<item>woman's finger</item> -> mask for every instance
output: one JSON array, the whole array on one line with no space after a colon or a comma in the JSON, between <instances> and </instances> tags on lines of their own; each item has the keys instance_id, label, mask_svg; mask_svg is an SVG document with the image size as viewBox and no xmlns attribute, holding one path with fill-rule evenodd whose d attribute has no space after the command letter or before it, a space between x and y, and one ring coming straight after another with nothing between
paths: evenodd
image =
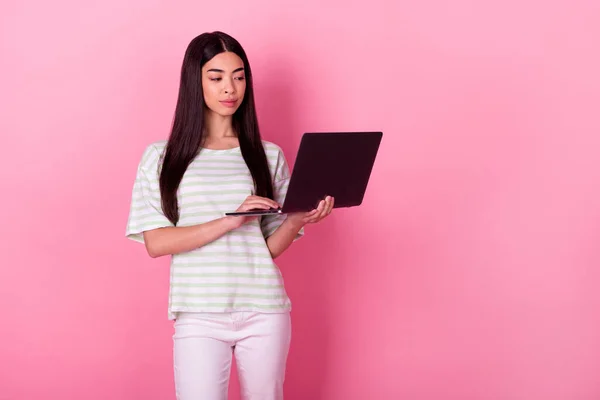
<instances>
[{"instance_id":1,"label":"woman's finger","mask_svg":"<svg viewBox=\"0 0 600 400\"><path fill-rule=\"evenodd\" d=\"M318 209L314 209L311 211L306 213L302 219L304 223L310 223L314 217L318 213Z\"/></svg>"},{"instance_id":2,"label":"woman's finger","mask_svg":"<svg viewBox=\"0 0 600 400\"><path fill-rule=\"evenodd\" d=\"M244 208L266 208L270 207L266 203L259 201L249 201L244 203Z\"/></svg>"},{"instance_id":3,"label":"woman's finger","mask_svg":"<svg viewBox=\"0 0 600 400\"><path fill-rule=\"evenodd\" d=\"M327 215L328 215L332 212L334 205L334 199L333 197L329 197L329 206L327 210Z\"/></svg>"},{"instance_id":4,"label":"woman's finger","mask_svg":"<svg viewBox=\"0 0 600 400\"><path fill-rule=\"evenodd\" d=\"M256 198L258 199L254 199L246 201L245 204L249 207L259 207L268 209L269 208L278 208L279 206L277 203L271 200L262 198Z\"/></svg>"},{"instance_id":5,"label":"woman's finger","mask_svg":"<svg viewBox=\"0 0 600 400\"><path fill-rule=\"evenodd\" d=\"M325 200L321 200L318 205L317 209L321 214L324 209L325 209L326 205L326 204Z\"/></svg>"},{"instance_id":6,"label":"woman's finger","mask_svg":"<svg viewBox=\"0 0 600 400\"><path fill-rule=\"evenodd\" d=\"M329 206L327 200L321 200L321 202L319 205L320 210L319 211L319 219L323 218L326 214L327 216L327 210Z\"/></svg>"},{"instance_id":7,"label":"woman's finger","mask_svg":"<svg viewBox=\"0 0 600 400\"><path fill-rule=\"evenodd\" d=\"M319 204L318 208L314 210L310 216L307 216L306 221L308 223L313 223L317 222L321 219L323 218L323 214L325 210L325 206L323 204ZM324 201L321 202L324 203Z\"/></svg>"},{"instance_id":8,"label":"woman's finger","mask_svg":"<svg viewBox=\"0 0 600 400\"><path fill-rule=\"evenodd\" d=\"M322 200L317 209L316 213L310 217L308 223L314 223L318 222L330 214L333 208L333 199L331 196L327 196L325 200Z\"/></svg>"},{"instance_id":9,"label":"woman's finger","mask_svg":"<svg viewBox=\"0 0 600 400\"><path fill-rule=\"evenodd\" d=\"M260 201L268 205L273 208L279 208L280 206L276 201L266 198L260 198L256 200L259 201Z\"/></svg>"},{"instance_id":10,"label":"woman's finger","mask_svg":"<svg viewBox=\"0 0 600 400\"><path fill-rule=\"evenodd\" d=\"M278 203L275 200L264 197L253 195L251 195L246 198L246 201L261 201L270 203L271 205L275 207L279 207Z\"/></svg>"},{"instance_id":11,"label":"woman's finger","mask_svg":"<svg viewBox=\"0 0 600 400\"><path fill-rule=\"evenodd\" d=\"M326 197L324 200L324 205L322 215L324 217L328 215L329 213L331 202L331 198L330 196L326 196Z\"/></svg>"},{"instance_id":12,"label":"woman's finger","mask_svg":"<svg viewBox=\"0 0 600 400\"><path fill-rule=\"evenodd\" d=\"M314 210L305 213L303 219L307 219L312 217L319 211L316 209L312 209Z\"/></svg>"},{"instance_id":13,"label":"woman's finger","mask_svg":"<svg viewBox=\"0 0 600 400\"><path fill-rule=\"evenodd\" d=\"M318 209L313 209L313 210L309 212L304 216L307 217L312 217L318 213Z\"/></svg>"}]
</instances>

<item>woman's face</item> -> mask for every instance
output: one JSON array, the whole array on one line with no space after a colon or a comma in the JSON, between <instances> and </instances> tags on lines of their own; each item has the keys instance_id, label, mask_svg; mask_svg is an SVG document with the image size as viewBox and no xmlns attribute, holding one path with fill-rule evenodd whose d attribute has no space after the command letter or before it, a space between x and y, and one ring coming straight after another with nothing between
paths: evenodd
<instances>
[{"instance_id":1,"label":"woman's face","mask_svg":"<svg viewBox=\"0 0 600 400\"><path fill-rule=\"evenodd\" d=\"M246 86L244 67L242 59L234 53L230 52L224 52L215 56L202 67L202 82L203 94L206 107L211 111L222 116L232 116L242 103L244 97Z\"/></svg>"}]
</instances>

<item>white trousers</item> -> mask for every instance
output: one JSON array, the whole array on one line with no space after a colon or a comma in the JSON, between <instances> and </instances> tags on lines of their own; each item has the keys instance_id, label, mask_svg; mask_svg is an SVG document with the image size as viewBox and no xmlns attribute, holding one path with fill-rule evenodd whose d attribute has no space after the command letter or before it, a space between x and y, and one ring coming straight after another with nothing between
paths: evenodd
<instances>
[{"instance_id":1,"label":"white trousers","mask_svg":"<svg viewBox=\"0 0 600 400\"><path fill-rule=\"evenodd\" d=\"M177 400L227 400L232 357L235 356L242 400L283 400L283 387L286 363L291 339L291 324L290 313L274 313L234 312L232 313L180 313L174 324L174 368L176 395Z\"/></svg>"}]
</instances>

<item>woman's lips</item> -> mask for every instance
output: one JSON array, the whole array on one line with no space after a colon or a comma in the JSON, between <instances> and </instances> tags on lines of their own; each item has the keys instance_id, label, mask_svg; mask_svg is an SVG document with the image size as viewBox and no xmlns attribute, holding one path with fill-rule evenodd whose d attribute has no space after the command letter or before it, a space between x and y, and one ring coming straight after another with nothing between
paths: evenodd
<instances>
[{"instance_id":1,"label":"woman's lips","mask_svg":"<svg viewBox=\"0 0 600 400\"><path fill-rule=\"evenodd\" d=\"M224 100L219 102L224 105L226 107L230 107L230 108L235 106L237 102L237 100Z\"/></svg>"}]
</instances>

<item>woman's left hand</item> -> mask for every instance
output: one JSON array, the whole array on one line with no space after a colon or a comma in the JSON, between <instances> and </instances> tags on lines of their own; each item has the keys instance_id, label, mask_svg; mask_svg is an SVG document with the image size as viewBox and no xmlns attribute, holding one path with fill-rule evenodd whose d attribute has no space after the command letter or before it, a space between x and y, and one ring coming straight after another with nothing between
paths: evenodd
<instances>
[{"instance_id":1,"label":"woman's left hand","mask_svg":"<svg viewBox=\"0 0 600 400\"><path fill-rule=\"evenodd\" d=\"M334 205L334 198L328 195L325 199L320 201L316 209L309 212L303 213L295 213L291 214L286 217L296 224L303 225L310 223L316 223L320 221L326 217L332 212Z\"/></svg>"}]
</instances>

